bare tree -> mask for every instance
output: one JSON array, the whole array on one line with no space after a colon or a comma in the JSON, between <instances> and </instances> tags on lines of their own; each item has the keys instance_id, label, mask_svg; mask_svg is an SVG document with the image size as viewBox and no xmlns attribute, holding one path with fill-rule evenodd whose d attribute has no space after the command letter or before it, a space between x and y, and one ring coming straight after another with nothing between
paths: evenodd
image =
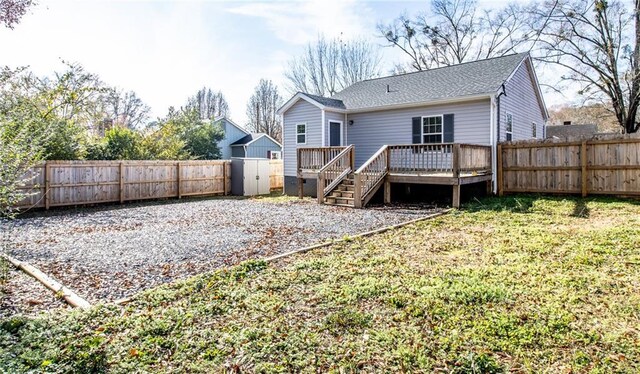
<instances>
[{"instance_id":1,"label":"bare tree","mask_svg":"<svg viewBox=\"0 0 640 374\"><path fill-rule=\"evenodd\" d=\"M306 48L304 54L289 61L285 76L289 84L288 90L292 92L300 91L323 96L331 96L348 86L359 81L375 77L379 74L380 56L377 49L370 43L364 40L343 41L338 38L329 40L321 35L315 43L309 43Z\"/></svg>"},{"instance_id":2,"label":"bare tree","mask_svg":"<svg viewBox=\"0 0 640 374\"><path fill-rule=\"evenodd\" d=\"M276 85L270 80L261 79L248 103L246 112L249 120L248 127L251 131L265 133L280 142L282 134L281 131L281 123L280 118L277 114L277 110L282 105L283 100L279 93Z\"/></svg>"},{"instance_id":3,"label":"bare tree","mask_svg":"<svg viewBox=\"0 0 640 374\"><path fill-rule=\"evenodd\" d=\"M6 28L13 29L17 23L18 24L29 8L35 5L37 1L31 0L0 0L0 24L4 24Z\"/></svg>"},{"instance_id":4,"label":"bare tree","mask_svg":"<svg viewBox=\"0 0 640 374\"><path fill-rule=\"evenodd\" d=\"M136 129L141 127L149 119L150 107L143 102L133 91L126 92L113 88L111 88L105 98L105 113L108 119L114 124L123 126L132 129Z\"/></svg>"},{"instance_id":5,"label":"bare tree","mask_svg":"<svg viewBox=\"0 0 640 374\"><path fill-rule=\"evenodd\" d=\"M519 4L510 4L499 10L480 11L475 0L431 0L431 13L420 15L412 19L404 14L389 25L379 25L378 30L390 45L403 51L410 58L409 69L418 71L470 61L506 55L516 52L529 50L535 42L536 33L531 25L536 23L540 18L532 19L522 15L528 10ZM394 71L405 71L401 67L397 66Z\"/></svg>"},{"instance_id":6,"label":"bare tree","mask_svg":"<svg viewBox=\"0 0 640 374\"><path fill-rule=\"evenodd\" d=\"M224 96L221 91L214 92L211 88L202 87L194 96L188 99L187 108L193 108L197 110L201 119L213 119L214 117L229 116L229 106Z\"/></svg>"},{"instance_id":7,"label":"bare tree","mask_svg":"<svg viewBox=\"0 0 640 374\"><path fill-rule=\"evenodd\" d=\"M560 67L567 73L561 77L561 83L577 84L581 87L578 93L584 98L584 104L603 104L610 108L625 133L633 133L639 130L638 113L640 102L640 0L636 0L633 8L625 6L624 2L613 0L555 0L546 4L546 9L552 9L547 26L540 30L540 60Z\"/></svg>"}]
</instances>

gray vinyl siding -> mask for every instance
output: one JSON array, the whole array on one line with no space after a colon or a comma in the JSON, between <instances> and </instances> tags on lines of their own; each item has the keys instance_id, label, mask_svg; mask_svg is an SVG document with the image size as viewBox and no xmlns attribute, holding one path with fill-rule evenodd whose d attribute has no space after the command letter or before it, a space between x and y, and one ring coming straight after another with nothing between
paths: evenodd
<instances>
[{"instance_id":1,"label":"gray vinyl siding","mask_svg":"<svg viewBox=\"0 0 640 374\"><path fill-rule=\"evenodd\" d=\"M297 150L298 146L296 143L296 124L302 123L306 123L307 138L305 145L298 145L301 147L318 147L322 146L321 137L321 110L317 107L303 100L300 100L283 114L283 149L284 171L284 176L296 176L297 168Z\"/></svg>"},{"instance_id":2,"label":"gray vinyl siding","mask_svg":"<svg viewBox=\"0 0 640 374\"><path fill-rule=\"evenodd\" d=\"M506 96L500 96L500 141L506 141L506 113L512 114L513 122L513 133L512 140L522 140L532 138L532 123L536 123L537 127L537 139L544 139L544 126L545 124L544 115L537 98L536 91L532 78L532 72L528 63L524 62L516 71L509 81L505 84Z\"/></svg>"},{"instance_id":3,"label":"gray vinyl siding","mask_svg":"<svg viewBox=\"0 0 640 374\"><path fill-rule=\"evenodd\" d=\"M246 157L244 147L238 146L233 146L235 147L230 147L231 149L231 156L234 157Z\"/></svg>"},{"instance_id":4,"label":"gray vinyl siding","mask_svg":"<svg viewBox=\"0 0 640 374\"><path fill-rule=\"evenodd\" d=\"M347 144L355 145L356 162L357 166L361 165L383 145L388 144L412 144L412 117L454 114L454 142L490 145L490 98L480 100L448 104L382 111L352 114L348 115L347 122L353 120L354 124L348 127L347 134Z\"/></svg>"},{"instance_id":5,"label":"gray vinyl siding","mask_svg":"<svg viewBox=\"0 0 640 374\"><path fill-rule=\"evenodd\" d=\"M346 145L346 137L347 139L346 131L345 114L343 113L337 113L333 112L325 111L325 144L327 147L330 143L329 124L330 121L336 121L342 123L342 145Z\"/></svg>"},{"instance_id":6,"label":"gray vinyl siding","mask_svg":"<svg viewBox=\"0 0 640 374\"><path fill-rule=\"evenodd\" d=\"M218 146L221 151L221 159L229 159L232 157L236 157L238 156L233 156L232 151L230 144L234 143L248 134L249 133L244 132L228 122L226 119L221 119L218 123L223 131L225 135L223 139L218 142Z\"/></svg>"},{"instance_id":7,"label":"gray vinyl siding","mask_svg":"<svg viewBox=\"0 0 640 374\"><path fill-rule=\"evenodd\" d=\"M246 157L253 158L267 158L269 151L281 151L281 147L271 139L265 136L262 136L255 141L248 145L246 151Z\"/></svg>"}]
</instances>

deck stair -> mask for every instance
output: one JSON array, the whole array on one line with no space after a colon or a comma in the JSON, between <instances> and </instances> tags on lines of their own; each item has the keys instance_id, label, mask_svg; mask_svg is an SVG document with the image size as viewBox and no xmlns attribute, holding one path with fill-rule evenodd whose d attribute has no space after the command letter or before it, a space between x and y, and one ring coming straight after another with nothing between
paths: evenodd
<instances>
[{"instance_id":1,"label":"deck stair","mask_svg":"<svg viewBox=\"0 0 640 374\"><path fill-rule=\"evenodd\" d=\"M347 207L355 207L354 199L355 189L355 183L354 174L350 173L347 177L340 182L324 199L324 203L328 205L342 206Z\"/></svg>"}]
</instances>

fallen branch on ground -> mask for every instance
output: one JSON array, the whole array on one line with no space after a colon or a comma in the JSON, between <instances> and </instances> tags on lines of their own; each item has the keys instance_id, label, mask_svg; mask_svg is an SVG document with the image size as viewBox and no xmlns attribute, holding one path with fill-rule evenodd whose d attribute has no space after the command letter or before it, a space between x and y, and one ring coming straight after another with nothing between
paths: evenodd
<instances>
[{"instance_id":1,"label":"fallen branch on ground","mask_svg":"<svg viewBox=\"0 0 640 374\"><path fill-rule=\"evenodd\" d=\"M25 262L20 261L5 254L1 255L10 262L14 266L37 280L49 289L59 295L70 305L84 310L90 308L91 304L87 301L79 296L74 292L60 283L33 266Z\"/></svg>"}]
</instances>

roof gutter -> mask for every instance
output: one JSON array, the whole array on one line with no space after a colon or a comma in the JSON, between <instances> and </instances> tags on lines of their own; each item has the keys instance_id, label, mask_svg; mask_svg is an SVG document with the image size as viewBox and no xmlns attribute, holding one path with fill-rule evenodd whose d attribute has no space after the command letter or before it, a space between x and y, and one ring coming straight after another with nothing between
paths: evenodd
<instances>
[{"instance_id":1,"label":"roof gutter","mask_svg":"<svg viewBox=\"0 0 640 374\"><path fill-rule=\"evenodd\" d=\"M313 104L323 111L329 111L335 113L341 113L350 114L397 109L420 107L453 103L472 101L484 99L489 99L494 95L494 91L490 93L486 93L474 95L426 101L410 103L400 104L385 105L374 107L370 107L354 109L344 109L325 106L313 100L309 100L308 98L296 97L292 98L288 104L286 104L281 108L278 111L280 115L284 114L292 105L293 99L303 99Z\"/></svg>"},{"instance_id":2,"label":"roof gutter","mask_svg":"<svg viewBox=\"0 0 640 374\"><path fill-rule=\"evenodd\" d=\"M376 111L381 111L395 109L411 108L445 104L479 100L482 99L490 99L493 93L485 93L487 94L482 94L460 97L427 101L403 104L387 105L375 107L371 107L355 109L352 109L344 111L348 114L360 113ZM331 111L335 111L332 108Z\"/></svg>"}]
</instances>

